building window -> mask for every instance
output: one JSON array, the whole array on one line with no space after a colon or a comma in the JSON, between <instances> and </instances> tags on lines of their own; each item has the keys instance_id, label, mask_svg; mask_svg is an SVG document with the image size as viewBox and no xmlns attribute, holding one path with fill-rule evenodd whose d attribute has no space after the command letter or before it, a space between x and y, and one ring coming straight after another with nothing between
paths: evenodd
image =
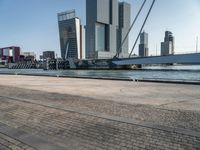
<instances>
[{"instance_id":1,"label":"building window","mask_svg":"<svg viewBox=\"0 0 200 150\"><path fill-rule=\"evenodd\" d=\"M95 30L96 34L95 33L96 36L96 51L105 51L105 25L103 24L97 23L96 26L96 32Z\"/></svg>"}]
</instances>

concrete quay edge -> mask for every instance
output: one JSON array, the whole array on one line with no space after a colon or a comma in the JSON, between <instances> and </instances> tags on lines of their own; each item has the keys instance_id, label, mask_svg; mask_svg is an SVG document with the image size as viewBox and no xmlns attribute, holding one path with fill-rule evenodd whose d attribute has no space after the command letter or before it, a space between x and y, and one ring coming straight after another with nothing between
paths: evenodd
<instances>
[{"instance_id":1,"label":"concrete quay edge","mask_svg":"<svg viewBox=\"0 0 200 150\"><path fill-rule=\"evenodd\" d=\"M30 76L35 76L48 77L52 77L67 78L71 78L86 79L91 79L106 80L121 81L134 81L134 79L128 78L118 78L114 77L116 78L112 77L98 77L82 76L78 76L62 75L53 75L37 74L31 74L15 73L0 73L0 75L15 75Z\"/></svg>"},{"instance_id":2,"label":"concrete quay edge","mask_svg":"<svg viewBox=\"0 0 200 150\"><path fill-rule=\"evenodd\" d=\"M171 80L157 79L135 79L135 82L146 82L157 83L161 83L176 84L183 84L196 85L200 85L200 81L193 81L179 80Z\"/></svg>"},{"instance_id":3,"label":"concrete quay edge","mask_svg":"<svg viewBox=\"0 0 200 150\"><path fill-rule=\"evenodd\" d=\"M196 85L200 85L200 81L196 81L180 80L172 80L156 79L140 79L124 78L108 77L98 77L82 76L78 76L62 75L53 75L37 74L32 74L16 73L0 73L0 75L14 75L29 76L33 76L50 77L66 78L70 78L85 79L90 79L101 80L105 80L122 81L127 81L140 82L144 82L159 83L176 84L183 84Z\"/></svg>"}]
</instances>

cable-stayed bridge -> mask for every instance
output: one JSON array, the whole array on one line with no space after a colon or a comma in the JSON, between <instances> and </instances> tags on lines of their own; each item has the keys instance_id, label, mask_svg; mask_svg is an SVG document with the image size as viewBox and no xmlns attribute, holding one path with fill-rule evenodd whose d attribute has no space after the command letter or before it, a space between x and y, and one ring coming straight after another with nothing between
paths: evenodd
<instances>
[{"instance_id":1,"label":"cable-stayed bridge","mask_svg":"<svg viewBox=\"0 0 200 150\"><path fill-rule=\"evenodd\" d=\"M200 64L200 53L181 54L171 55L163 56L159 56L141 57L131 57L138 41L139 37L141 34L143 29L155 3L155 0L153 0L148 12L140 30L140 31L135 41L131 51L129 55L129 58L120 59L118 57L120 53L118 52L112 62L114 64L118 66L129 65L143 65L160 64L196 64ZM143 9L144 6L147 1L148 0L144 0L144 1L135 18L133 22L130 27L130 28L125 37L122 43L120 48L122 47L129 35L138 18L138 17Z\"/></svg>"},{"instance_id":2,"label":"cable-stayed bridge","mask_svg":"<svg viewBox=\"0 0 200 150\"><path fill-rule=\"evenodd\" d=\"M160 64L200 64L200 53L193 53L189 54L179 54L175 55L159 56L140 57L134 57L118 59L114 59L112 62L113 64L121 66L126 65L143 65Z\"/></svg>"}]
</instances>

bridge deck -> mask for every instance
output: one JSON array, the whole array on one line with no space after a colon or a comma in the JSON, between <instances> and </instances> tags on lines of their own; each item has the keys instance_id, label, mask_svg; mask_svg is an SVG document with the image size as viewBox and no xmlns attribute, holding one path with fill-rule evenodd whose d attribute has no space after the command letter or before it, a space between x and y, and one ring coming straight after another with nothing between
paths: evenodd
<instances>
[{"instance_id":1,"label":"bridge deck","mask_svg":"<svg viewBox=\"0 0 200 150\"><path fill-rule=\"evenodd\" d=\"M117 65L134 65L157 64L171 64L175 63L180 64L200 64L200 53L195 53L193 54L182 54L176 55L160 56L142 57L128 58L116 60L113 60L113 63Z\"/></svg>"}]
</instances>

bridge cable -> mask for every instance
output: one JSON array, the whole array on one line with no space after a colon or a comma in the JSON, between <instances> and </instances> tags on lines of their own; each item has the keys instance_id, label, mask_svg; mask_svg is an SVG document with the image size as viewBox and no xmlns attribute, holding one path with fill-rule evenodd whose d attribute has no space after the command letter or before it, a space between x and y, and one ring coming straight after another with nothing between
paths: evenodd
<instances>
[{"instance_id":1,"label":"bridge cable","mask_svg":"<svg viewBox=\"0 0 200 150\"><path fill-rule=\"evenodd\" d=\"M129 53L129 58L130 58L134 50L140 36L142 32L148 18L150 14L155 3L155 0L153 0L153 1L147 15L144 21L139 33L135 42L133 46L130 54Z\"/></svg>"},{"instance_id":2,"label":"bridge cable","mask_svg":"<svg viewBox=\"0 0 200 150\"><path fill-rule=\"evenodd\" d=\"M117 53L115 57L119 56L120 52L121 54L120 50L123 46L126 41L127 37L128 39L129 34L131 31L133 27L137 20L137 19L139 16L147 0L144 0L144 1L139 10L135 18L128 31L120 46L117 50Z\"/></svg>"}]
</instances>

